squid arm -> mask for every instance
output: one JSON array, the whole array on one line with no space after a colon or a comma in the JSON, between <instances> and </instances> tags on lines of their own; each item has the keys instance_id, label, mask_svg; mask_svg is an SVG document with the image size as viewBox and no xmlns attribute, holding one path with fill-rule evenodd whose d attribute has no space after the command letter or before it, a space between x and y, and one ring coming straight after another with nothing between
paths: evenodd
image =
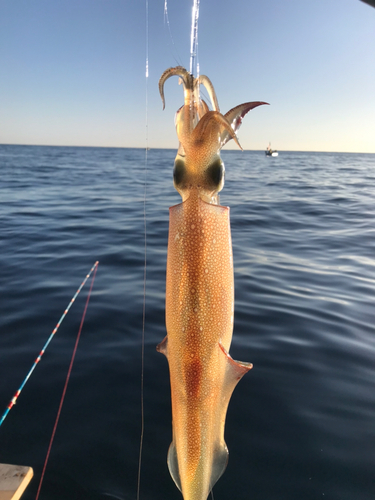
<instances>
[{"instance_id":1,"label":"squid arm","mask_svg":"<svg viewBox=\"0 0 375 500\"><path fill-rule=\"evenodd\" d=\"M228 452L224 437L225 420L230 397L236 385L243 375L252 368L252 364L233 360L229 354L233 330L234 296L233 264L229 214L229 208L218 205L218 193L224 185L224 165L220 157L221 147L232 138L239 145L236 133L246 113L263 102L245 103L234 108L224 115L220 113L213 85L207 77L201 76L196 79L181 66L164 71L159 83L159 90L164 105L164 83L171 76L179 76L184 86L185 103L177 112L175 122L180 143L174 166L174 186L182 197L182 203L170 208L166 294L166 323L167 335L157 349L167 357L170 371L173 439L168 452L168 464L171 475L186 500L206 500L212 488L224 471L228 460ZM210 111L199 95L200 83L207 88L214 110Z\"/></svg>"},{"instance_id":2,"label":"squid arm","mask_svg":"<svg viewBox=\"0 0 375 500\"><path fill-rule=\"evenodd\" d=\"M232 128L235 132L239 129L242 123L243 118L248 112L256 107L261 105L268 104L268 103L257 101L255 102L250 102L239 105L233 108L224 115L226 119L230 124ZM221 147L223 147L232 137L224 132L222 133L221 140Z\"/></svg>"}]
</instances>

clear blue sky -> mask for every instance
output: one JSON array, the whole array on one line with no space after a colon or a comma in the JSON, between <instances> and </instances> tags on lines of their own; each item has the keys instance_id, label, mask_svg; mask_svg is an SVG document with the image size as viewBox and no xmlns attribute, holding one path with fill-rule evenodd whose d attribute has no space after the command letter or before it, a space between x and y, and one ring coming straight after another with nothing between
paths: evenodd
<instances>
[{"instance_id":1,"label":"clear blue sky","mask_svg":"<svg viewBox=\"0 0 375 500\"><path fill-rule=\"evenodd\" d=\"M243 101L264 100L271 104L250 112L238 134L244 149L264 149L270 140L278 150L375 152L375 9L358 0L200 0L199 37L199 55L200 73L208 75L215 87L222 113ZM145 71L146 43L145 0L0 0L0 143L24 144L144 147L146 143L146 84ZM158 92L158 79L166 68L180 64L189 67L192 0L167 0L172 42L164 17L164 0L149 0L148 146L177 148L177 140L174 127L174 113L183 104L183 93L176 76L166 83L166 108L164 112ZM232 140L227 146L236 148Z\"/></svg>"}]
</instances>

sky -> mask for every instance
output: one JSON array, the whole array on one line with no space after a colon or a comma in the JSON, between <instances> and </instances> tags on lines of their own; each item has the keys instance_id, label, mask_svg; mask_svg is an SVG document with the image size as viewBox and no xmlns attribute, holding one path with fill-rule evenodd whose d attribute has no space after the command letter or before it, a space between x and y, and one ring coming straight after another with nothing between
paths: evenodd
<instances>
[{"instance_id":1,"label":"sky","mask_svg":"<svg viewBox=\"0 0 375 500\"><path fill-rule=\"evenodd\" d=\"M165 83L166 108L163 112L157 81L165 69L179 64L189 69L192 0L168 0L168 26L164 13L164 0L148 0L148 32L146 28L146 0L0 0L0 144L28 144L76 146L177 148L178 142L174 125L174 114L183 103L183 92L176 76ZM359 0L200 0L198 35L198 60L201 74L207 75L213 83L222 113L243 102L262 100L271 104L256 108L247 115L238 133L243 149L264 150L269 142L278 150L361 152L375 153L375 9ZM149 78L144 74L148 54ZM236 149L233 140L225 148Z\"/></svg>"}]
</instances>

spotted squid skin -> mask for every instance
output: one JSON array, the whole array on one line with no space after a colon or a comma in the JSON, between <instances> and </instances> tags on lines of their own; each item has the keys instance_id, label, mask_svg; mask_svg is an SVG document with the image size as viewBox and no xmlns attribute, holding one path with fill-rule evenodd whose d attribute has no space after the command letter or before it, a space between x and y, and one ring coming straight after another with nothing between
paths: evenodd
<instances>
[{"instance_id":1,"label":"spotted squid skin","mask_svg":"<svg viewBox=\"0 0 375 500\"><path fill-rule=\"evenodd\" d=\"M232 391L240 378L251 368L250 364L235 362L228 354L233 332L234 290L232 250L228 208L206 203L197 196L191 195L186 201L170 209L170 222L168 248L166 300L166 315L167 337L159 349L168 357L170 373L172 401L173 439L168 456L168 463L171 475L182 492L185 500L206 500L211 489L226 467L228 453L224 438L224 427L227 408Z\"/></svg>"},{"instance_id":2,"label":"spotted squid skin","mask_svg":"<svg viewBox=\"0 0 375 500\"><path fill-rule=\"evenodd\" d=\"M252 364L235 361L228 355L233 331L234 295L233 262L229 214L229 208L218 205L218 193L223 188L225 167L220 157L220 149L232 138L239 145L236 134L245 115L252 109L265 103L260 101L244 103L221 115L212 82L205 76L195 78L180 66L165 71L159 81L159 90L164 105L164 84L170 76L180 76L184 89L184 104L176 113L176 128L179 144L174 169L174 185L182 198L182 203L170 208L166 296L166 321L167 335L157 349L167 356L170 372L173 438L168 454L168 464L171 475L186 500L206 500L212 488L225 469L229 457L224 438L225 419L231 394L241 377L252 368ZM200 99L199 84L205 85L212 102L213 111Z\"/></svg>"}]
</instances>

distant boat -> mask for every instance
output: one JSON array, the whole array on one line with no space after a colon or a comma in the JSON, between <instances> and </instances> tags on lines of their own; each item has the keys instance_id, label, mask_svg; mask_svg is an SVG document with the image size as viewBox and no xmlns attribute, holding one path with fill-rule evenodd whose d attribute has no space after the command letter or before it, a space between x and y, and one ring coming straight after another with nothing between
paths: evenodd
<instances>
[{"instance_id":1,"label":"distant boat","mask_svg":"<svg viewBox=\"0 0 375 500\"><path fill-rule=\"evenodd\" d=\"M278 151L276 150L272 150L271 145L271 143L269 143L265 152L265 155L268 156L277 157L278 155Z\"/></svg>"}]
</instances>

